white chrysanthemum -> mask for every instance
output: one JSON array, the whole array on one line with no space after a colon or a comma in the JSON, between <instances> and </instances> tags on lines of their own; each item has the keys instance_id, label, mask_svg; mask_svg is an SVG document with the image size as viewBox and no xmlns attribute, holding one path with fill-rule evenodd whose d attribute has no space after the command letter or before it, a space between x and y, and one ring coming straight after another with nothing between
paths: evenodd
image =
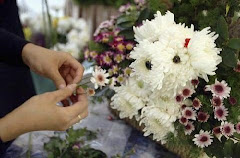
<instances>
[{"instance_id":1,"label":"white chrysanthemum","mask_svg":"<svg viewBox=\"0 0 240 158\"><path fill-rule=\"evenodd\" d=\"M73 43L66 43L65 48L64 48L60 51L63 51L71 54L74 58L79 59L79 54L80 50L77 44Z\"/></svg>"},{"instance_id":2,"label":"white chrysanthemum","mask_svg":"<svg viewBox=\"0 0 240 158\"><path fill-rule=\"evenodd\" d=\"M107 84L109 83L109 79L106 79L110 76L108 75L110 74L106 73L106 70L104 70L99 67L95 67L95 71L93 71L92 75L94 76L92 77L91 77L90 81L94 84L96 90L99 86L101 88Z\"/></svg>"},{"instance_id":3,"label":"white chrysanthemum","mask_svg":"<svg viewBox=\"0 0 240 158\"><path fill-rule=\"evenodd\" d=\"M57 32L61 34L65 34L71 29L72 25L72 19L68 17L63 17L65 18L60 18L58 22Z\"/></svg>"},{"instance_id":4,"label":"white chrysanthemum","mask_svg":"<svg viewBox=\"0 0 240 158\"><path fill-rule=\"evenodd\" d=\"M198 71L200 77L204 78L207 82L208 80L207 74L208 75L215 75L215 70L217 69L217 65L222 62L222 58L219 56L221 49L217 48L216 47L215 41L218 37L218 35L213 32L210 31L210 27L209 27L207 28L206 28L201 31L196 32L189 42L188 51L188 52L191 57L191 64L194 69Z\"/></svg>"},{"instance_id":5,"label":"white chrysanthemum","mask_svg":"<svg viewBox=\"0 0 240 158\"><path fill-rule=\"evenodd\" d=\"M168 11L165 15L160 15L162 14L158 11L156 15L155 13L155 19L154 19L150 21L149 20L143 21L143 25L139 27L135 27L132 29L134 29L136 41L141 42L139 41L147 40L151 42L152 42L158 39L166 29L171 27L171 25L175 24L174 19L174 14Z\"/></svg>"},{"instance_id":6,"label":"white chrysanthemum","mask_svg":"<svg viewBox=\"0 0 240 158\"><path fill-rule=\"evenodd\" d=\"M148 92L142 88L144 87L138 86L138 81L137 81L133 78L129 78L128 82L127 80L126 83L127 84L123 84L119 87L115 87L114 89L116 93L112 98L112 102L111 105L113 109L118 109L116 110L120 111L120 118L124 118L128 117L132 120L133 116L138 116L138 114L139 110L143 108L145 105L145 101L141 98L145 98L147 94L148 93L143 93L139 91L143 91Z\"/></svg>"},{"instance_id":7,"label":"white chrysanthemum","mask_svg":"<svg viewBox=\"0 0 240 158\"><path fill-rule=\"evenodd\" d=\"M84 19L80 18L77 19L73 18L72 20L73 28L78 30L79 31L84 31L87 27L88 29L87 23Z\"/></svg>"},{"instance_id":8,"label":"white chrysanthemum","mask_svg":"<svg viewBox=\"0 0 240 158\"><path fill-rule=\"evenodd\" d=\"M210 33L208 28L203 30L199 32L194 32L194 27L188 28L181 24L173 24L168 27L164 27L164 31L153 41L148 39L154 35L151 35L152 31L150 26L144 26L145 31L151 36L148 37L143 35L138 45L134 49L131 53L130 57L136 60L129 66L133 68L134 73L138 78L149 84L152 90L157 89L162 96L167 97L175 97L179 91L182 91L184 87L191 85L191 80L202 76L206 80L208 80L207 75L215 75L216 66L221 62L221 58L219 55L220 49L216 48L215 41L217 37L214 33ZM155 19L148 23L152 25L160 25L160 20L156 17ZM136 34L137 41L140 37L139 32L141 32L140 28ZM159 29L162 27L157 27L155 29ZM153 34L157 34L155 31Z\"/></svg>"},{"instance_id":9,"label":"white chrysanthemum","mask_svg":"<svg viewBox=\"0 0 240 158\"><path fill-rule=\"evenodd\" d=\"M71 43L75 43L77 44L79 48L83 48L90 39L90 35L89 35L87 30L85 31L79 31L75 29L72 29L67 35L67 41Z\"/></svg>"},{"instance_id":10,"label":"white chrysanthemum","mask_svg":"<svg viewBox=\"0 0 240 158\"><path fill-rule=\"evenodd\" d=\"M175 131L173 123L179 118L180 114L180 106L173 100L164 99L158 98L153 99L155 100L150 100L149 104L148 106L143 108L142 111L141 119L140 123L143 123L145 127L143 131L145 132L143 136L149 136L147 135L153 134L153 139L155 139L158 141L162 141L162 143L164 143L167 135L169 132L173 132Z\"/></svg>"}]
</instances>

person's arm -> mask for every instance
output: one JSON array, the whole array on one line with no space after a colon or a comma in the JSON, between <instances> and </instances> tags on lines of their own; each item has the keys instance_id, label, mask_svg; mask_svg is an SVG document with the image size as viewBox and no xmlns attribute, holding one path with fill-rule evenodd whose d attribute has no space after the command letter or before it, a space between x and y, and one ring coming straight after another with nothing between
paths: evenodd
<instances>
[{"instance_id":1,"label":"person's arm","mask_svg":"<svg viewBox=\"0 0 240 158\"><path fill-rule=\"evenodd\" d=\"M80 94L76 98L75 102L73 99L73 105L68 107L60 107L56 105L56 103L72 95L76 88L76 84L68 85L67 87L57 91L47 93L33 97L27 101L19 107L4 117L0 119L0 137L3 142L6 142L14 139L22 134L33 131L46 130L63 131L67 129L74 124L78 123L83 118L87 117L88 113L88 101L84 91L82 88L77 89L77 94Z\"/></svg>"},{"instance_id":2,"label":"person's arm","mask_svg":"<svg viewBox=\"0 0 240 158\"><path fill-rule=\"evenodd\" d=\"M29 42L22 38L14 34L9 32L2 28L0 28L0 62L3 62L15 65L24 65L22 58L22 51L24 46Z\"/></svg>"}]
</instances>

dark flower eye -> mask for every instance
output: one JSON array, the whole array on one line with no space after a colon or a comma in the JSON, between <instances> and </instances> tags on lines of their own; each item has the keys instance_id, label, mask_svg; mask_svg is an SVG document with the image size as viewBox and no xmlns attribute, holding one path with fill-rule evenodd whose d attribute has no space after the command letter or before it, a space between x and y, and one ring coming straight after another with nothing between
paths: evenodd
<instances>
[{"instance_id":1,"label":"dark flower eye","mask_svg":"<svg viewBox=\"0 0 240 158\"><path fill-rule=\"evenodd\" d=\"M146 60L145 65L148 70L151 70L152 69L152 65L150 61L147 61Z\"/></svg>"},{"instance_id":2,"label":"dark flower eye","mask_svg":"<svg viewBox=\"0 0 240 158\"><path fill-rule=\"evenodd\" d=\"M175 64L176 62L176 64L181 62L181 60L179 56L177 54L176 56L174 56L173 61Z\"/></svg>"}]
</instances>

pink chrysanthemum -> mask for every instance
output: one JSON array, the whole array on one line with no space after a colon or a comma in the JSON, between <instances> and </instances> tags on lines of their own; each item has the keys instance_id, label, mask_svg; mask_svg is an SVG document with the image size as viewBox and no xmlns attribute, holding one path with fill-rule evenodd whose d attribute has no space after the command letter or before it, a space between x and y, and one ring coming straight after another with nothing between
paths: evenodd
<instances>
[{"instance_id":1,"label":"pink chrysanthemum","mask_svg":"<svg viewBox=\"0 0 240 158\"><path fill-rule=\"evenodd\" d=\"M176 102L181 103L184 99L185 98L181 95L177 95L175 98Z\"/></svg>"},{"instance_id":2,"label":"pink chrysanthemum","mask_svg":"<svg viewBox=\"0 0 240 158\"><path fill-rule=\"evenodd\" d=\"M194 87L198 86L199 82L199 80L198 79L195 79L191 80L191 82Z\"/></svg>"},{"instance_id":3,"label":"pink chrysanthemum","mask_svg":"<svg viewBox=\"0 0 240 158\"><path fill-rule=\"evenodd\" d=\"M221 82L217 81L217 78L215 81L215 84L209 85L206 86L206 90L209 91L211 91L213 94L213 96L220 97L221 99L224 98L228 98L230 95L231 88L229 87L228 86L226 82L227 81L222 80Z\"/></svg>"},{"instance_id":4,"label":"pink chrysanthemum","mask_svg":"<svg viewBox=\"0 0 240 158\"><path fill-rule=\"evenodd\" d=\"M126 42L125 45L126 49L130 51L133 49L134 45L134 43L132 42Z\"/></svg>"},{"instance_id":5,"label":"pink chrysanthemum","mask_svg":"<svg viewBox=\"0 0 240 158\"><path fill-rule=\"evenodd\" d=\"M103 63L106 65L111 65L112 64L112 60L109 55L105 55L104 57L103 55Z\"/></svg>"},{"instance_id":6,"label":"pink chrysanthemum","mask_svg":"<svg viewBox=\"0 0 240 158\"><path fill-rule=\"evenodd\" d=\"M195 128L192 122L188 122L186 126L185 127L185 132L184 130L185 134L186 135L190 135L195 129Z\"/></svg>"},{"instance_id":7,"label":"pink chrysanthemum","mask_svg":"<svg viewBox=\"0 0 240 158\"><path fill-rule=\"evenodd\" d=\"M188 119L184 118L186 117L181 117L179 120L180 123L186 126L188 123Z\"/></svg>"},{"instance_id":8,"label":"pink chrysanthemum","mask_svg":"<svg viewBox=\"0 0 240 158\"><path fill-rule=\"evenodd\" d=\"M213 133L216 135L220 135L221 134L221 130L220 126L213 128Z\"/></svg>"},{"instance_id":9,"label":"pink chrysanthemum","mask_svg":"<svg viewBox=\"0 0 240 158\"><path fill-rule=\"evenodd\" d=\"M213 97L211 101L212 105L212 106L217 107L224 105L223 104L223 100L221 98L217 97Z\"/></svg>"},{"instance_id":10,"label":"pink chrysanthemum","mask_svg":"<svg viewBox=\"0 0 240 158\"><path fill-rule=\"evenodd\" d=\"M202 105L199 99L197 98L196 97L193 101L193 106L196 110L200 109L200 108Z\"/></svg>"},{"instance_id":11,"label":"pink chrysanthemum","mask_svg":"<svg viewBox=\"0 0 240 158\"><path fill-rule=\"evenodd\" d=\"M199 122L207 122L210 116L208 116L210 115L204 112L200 112L202 111L199 112L197 117Z\"/></svg>"},{"instance_id":12,"label":"pink chrysanthemum","mask_svg":"<svg viewBox=\"0 0 240 158\"><path fill-rule=\"evenodd\" d=\"M199 147L201 148L208 147L213 142L212 138L214 137L210 135L210 132L201 130L199 134L196 134L194 140L193 138L194 144L195 144Z\"/></svg>"},{"instance_id":13,"label":"pink chrysanthemum","mask_svg":"<svg viewBox=\"0 0 240 158\"><path fill-rule=\"evenodd\" d=\"M189 88L184 88L182 91L182 95L186 98L190 97L194 92L192 92L194 91Z\"/></svg>"},{"instance_id":14,"label":"pink chrysanthemum","mask_svg":"<svg viewBox=\"0 0 240 158\"><path fill-rule=\"evenodd\" d=\"M218 106L220 107L216 107L214 111L214 118L220 121L222 121L226 120L226 118L228 115L228 109L223 106Z\"/></svg>"},{"instance_id":15,"label":"pink chrysanthemum","mask_svg":"<svg viewBox=\"0 0 240 158\"><path fill-rule=\"evenodd\" d=\"M240 123L239 121L236 125L236 131L239 135L240 133Z\"/></svg>"},{"instance_id":16,"label":"pink chrysanthemum","mask_svg":"<svg viewBox=\"0 0 240 158\"><path fill-rule=\"evenodd\" d=\"M182 112L182 116L188 119L195 120L196 120L196 113L191 107L187 107L185 108L184 108Z\"/></svg>"},{"instance_id":17,"label":"pink chrysanthemum","mask_svg":"<svg viewBox=\"0 0 240 158\"><path fill-rule=\"evenodd\" d=\"M224 122L226 123L222 123L221 130L222 134L225 136L232 136L235 131L234 126L232 123Z\"/></svg>"},{"instance_id":18,"label":"pink chrysanthemum","mask_svg":"<svg viewBox=\"0 0 240 158\"><path fill-rule=\"evenodd\" d=\"M182 104L181 107L182 111L183 110L188 106L186 104Z\"/></svg>"},{"instance_id":19,"label":"pink chrysanthemum","mask_svg":"<svg viewBox=\"0 0 240 158\"><path fill-rule=\"evenodd\" d=\"M90 57L94 59L96 59L98 55L96 51L91 51L90 53Z\"/></svg>"}]
</instances>

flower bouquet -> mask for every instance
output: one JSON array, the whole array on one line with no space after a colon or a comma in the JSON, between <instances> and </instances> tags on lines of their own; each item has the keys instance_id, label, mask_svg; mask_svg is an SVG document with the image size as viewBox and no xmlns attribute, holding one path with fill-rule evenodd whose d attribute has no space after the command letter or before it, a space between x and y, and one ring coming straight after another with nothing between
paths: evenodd
<instances>
[{"instance_id":1,"label":"flower bouquet","mask_svg":"<svg viewBox=\"0 0 240 158\"><path fill-rule=\"evenodd\" d=\"M95 89L104 89L104 95L111 99L110 107L118 111L119 117L126 120L137 128L143 131L145 136L150 136L170 150L185 158L208 157L239 157L240 141L240 93L239 89L240 69L239 54L240 46L239 31L230 29L239 24L239 14L235 11L239 11L239 1L217 1L209 2L195 1L187 2L183 1L165 2L157 2L153 0L149 0L147 4L139 3L132 5L128 4L122 7L120 15L102 23L96 31L94 37L94 41L89 43L89 48L85 52L85 59L95 62L95 68L91 82L95 84ZM157 10L165 11L170 10L164 14ZM190 13L186 14L186 8ZM219 6L216 10L215 5Z\"/></svg>"}]
</instances>

